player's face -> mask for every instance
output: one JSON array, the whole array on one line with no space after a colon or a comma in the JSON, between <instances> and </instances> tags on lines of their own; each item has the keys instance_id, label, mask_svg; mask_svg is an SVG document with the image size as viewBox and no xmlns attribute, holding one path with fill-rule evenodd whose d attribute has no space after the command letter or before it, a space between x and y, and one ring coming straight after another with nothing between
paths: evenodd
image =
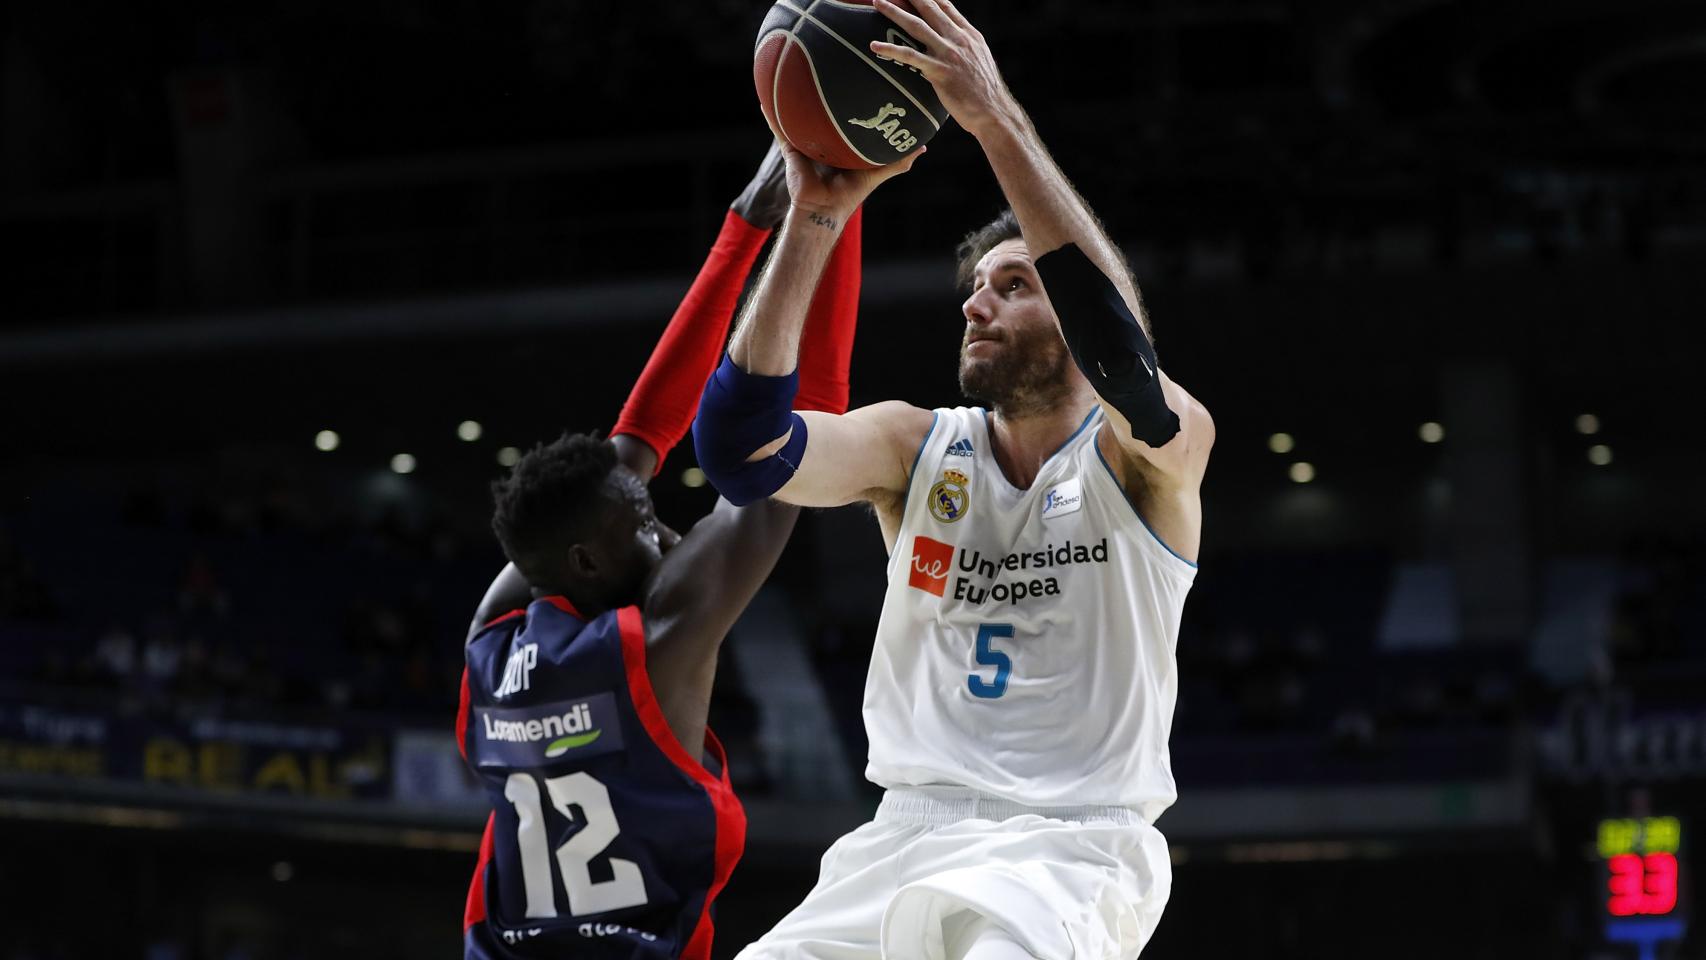
<instances>
[{"instance_id":1,"label":"player's face","mask_svg":"<svg viewBox=\"0 0 1706 960\"><path fill-rule=\"evenodd\" d=\"M644 482L625 467L618 466L607 478L605 492L607 521L598 540L598 550L607 573L605 591L612 607L639 602L645 580L661 560L667 533L656 518L652 500Z\"/></svg>"},{"instance_id":2,"label":"player's face","mask_svg":"<svg viewBox=\"0 0 1706 960\"><path fill-rule=\"evenodd\" d=\"M960 355L959 378L962 392L1012 415L1044 410L1070 393L1071 357L1061 336L1053 309L1042 290L1034 265L1022 240L1017 239L1000 242L985 255L974 270L973 291L961 307L967 322Z\"/></svg>"}]
</instances>

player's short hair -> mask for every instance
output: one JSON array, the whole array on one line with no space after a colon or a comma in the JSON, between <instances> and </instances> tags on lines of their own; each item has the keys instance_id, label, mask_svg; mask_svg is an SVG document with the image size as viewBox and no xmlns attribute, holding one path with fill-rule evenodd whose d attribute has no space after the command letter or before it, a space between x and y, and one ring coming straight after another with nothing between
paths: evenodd
<instances>
[{"instance_id":1,"label":"player's short hair","mask_svg":"<svg viewBox=\"0 0 1706 960\"><path fill-rule=\"evenodd\" d=\"M967 234L956 248L956 282L960 288L969 292L973 284L976 266L989 251L1002 242L1023 237L1020 226L1012 208L1005 208L994 220Z\"/></svg>"},{"instance_id":2,"label":"player's short hair","mask_svg":"<svg viewBox=\"0 0 1706 960\"><path fill-rule=\"evenodd\" d=\"M602 493L605 480L618 463L614 446L596 434L565 434L548 444L539 444L522 456L507 476L492 483L494 506L492 527L507 557L534 586L556 577L563 550L591 534L604 505Z\"/></svg>"}]
</instances>

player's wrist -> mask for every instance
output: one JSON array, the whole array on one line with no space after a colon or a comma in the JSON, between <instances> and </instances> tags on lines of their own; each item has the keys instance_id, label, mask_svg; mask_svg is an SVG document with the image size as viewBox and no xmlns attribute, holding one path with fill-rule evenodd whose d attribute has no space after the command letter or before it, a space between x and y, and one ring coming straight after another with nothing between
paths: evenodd
<instances>
[{"instance_id":1,"label":"player's wrist","mask_svg":"<svg viewBox=\"0 0 1706 960\"><path fill-rule=\"evenodd\" d=\"M987 149L994 143L1005 141L1020 141L1032 132L1031 121L1018 102L1009 95L1005 95L987 110L974 117L967 117L968 122L961 122L961 126Z\"/></svg>"},{"instance_id":2,"label":"player's wrist","mask_svg":"<svg viewBox=\"0 0 1706 960\"><path fill-rule=\"evenodd\" d=\"M858 205L847 206L796 201L790 204L787 219L790 226L815 234L828 234L833 238L839 234Z\"/></svg>"},{"instance_id":3,"label":"player's wrist","mask_svg":"<svg viewBox=\"0 0 1706 960\"><path fill-rule=\"evenodd\" d=\"M730 205L730 209L752 226L762 229L772 229L779 224L786 212L789 200L785 177L786 166L779 149L773 144L752 179Z\"/></svg>"}]
</instances>

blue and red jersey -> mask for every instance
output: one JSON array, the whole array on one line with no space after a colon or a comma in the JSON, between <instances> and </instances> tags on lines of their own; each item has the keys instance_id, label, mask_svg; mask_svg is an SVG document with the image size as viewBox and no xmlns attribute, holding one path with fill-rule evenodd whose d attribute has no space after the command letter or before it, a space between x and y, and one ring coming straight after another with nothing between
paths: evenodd
<instances>
[{"instance_id":1,"label":"blue and red jersey","mask_svg":"<svg viewBox=\"0 0 1706 960\"><path fill-rule=\"evenodd\" d=\"M464 757L484 785L493 805L466 904L464 943L467 958L594 957L603 960L708 960L712 934L711 903L726 883L744 846L746 818L732 791L721 746L707 730L703 762L675 740L648 680L641 610L631 606L586 620L562 597L546 597L489 623L468 641L457 733Z\"/></svg>"}]
</instances>

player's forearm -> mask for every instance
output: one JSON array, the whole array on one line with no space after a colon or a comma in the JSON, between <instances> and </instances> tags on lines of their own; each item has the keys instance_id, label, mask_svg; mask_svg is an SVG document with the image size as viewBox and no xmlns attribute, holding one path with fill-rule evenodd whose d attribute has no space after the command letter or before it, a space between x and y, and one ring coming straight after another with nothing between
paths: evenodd
<instances>
[{"instance_id":1,"label":"player's forearm","mask_svg":"<svg viewBox=\"0 0 1706 960\"><path fill-rule=\"evenodd\" d=\"M695 413L702 385L719 363L742 289L770 230L753 226L736 211L727 215L718 236L701 269L671 319L629 395L612 432L622 462L641 477L650 478L673 447L686 435Z\"/></svg>"},{"instance_id":2,"label":"player's forearm","mask_svg":"<svg viewBox=\"0 0 1706 960\"><path fill-rule=\"evenodd\" d=\"M846 217L796 209L790 209L775 249L743 314L729 349L729 355L745 372L767 376L783 376L793 371L797 365L800 342L810 302L845 222Z\"/></svg>"},{"instance_id":3,"label":"player's forearm","mask_svg":"<svg viewBox=\"0 0 1706 960\"><path fill-rule=\"evenodd\" d=\"M1075 244L1114 282L1135 312L1138 308L1138 295L1120 254L1089 207L1053 159L1030 120L1016 102L1011 101L975 134L1020 225L1030 254L1034 259L1070 243Z\"/></svg>"}]
</instances>

